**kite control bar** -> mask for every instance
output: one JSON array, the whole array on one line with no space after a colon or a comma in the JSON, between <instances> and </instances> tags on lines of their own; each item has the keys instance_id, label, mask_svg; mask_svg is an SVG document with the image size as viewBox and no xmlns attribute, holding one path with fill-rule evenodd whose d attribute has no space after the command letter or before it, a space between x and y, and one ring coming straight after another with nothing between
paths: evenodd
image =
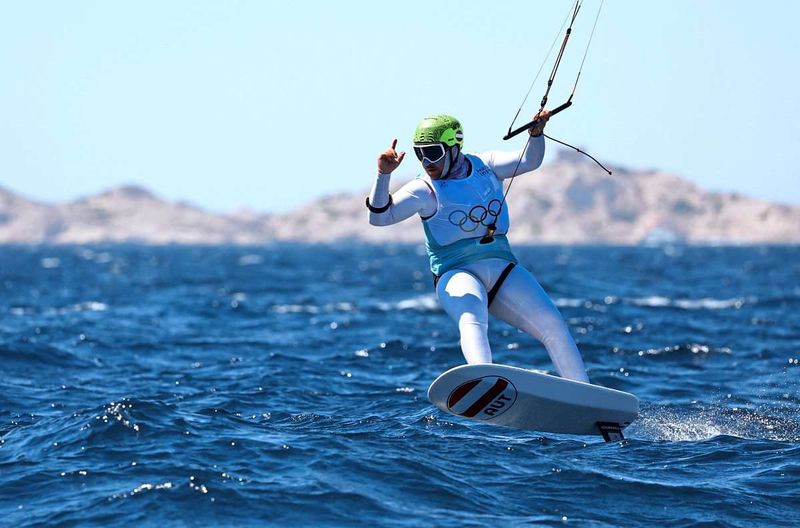
<instances>
[{"instance_id":1,"label":"kite control bar","mask_svg":"<svg viewBox=\"0 0 800 528\"><path fill-rule=\"evenodd\" d=\"M503 138L503 140L507 140L537 125L540 121L539 119L535 119L530 122L512 131L509 131ZM556 114L564 110L572 105L571 98L567 102L553 109L550 113L551 116Z\"/></svg>"}]
</instances>

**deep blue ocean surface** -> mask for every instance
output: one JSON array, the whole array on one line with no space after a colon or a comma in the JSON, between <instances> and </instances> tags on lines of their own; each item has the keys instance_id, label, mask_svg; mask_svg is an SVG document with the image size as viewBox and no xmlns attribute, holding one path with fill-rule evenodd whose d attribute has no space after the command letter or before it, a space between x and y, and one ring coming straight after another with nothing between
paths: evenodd
<instances>
[{"instance_id":1,"label":"deep blue ocean surface","mask_svg":"<svg viewBox=\"0 0 800 528\"><path fill-rule=\"evenodd\" d=\"M425 260L414 246L280 246L260 248L0 247L0 525L9 526L483 526L800 526L800 248L643 248L567 247L517 248L517 254L557 302L583 352L592 382L635 393L643 405L640 419L627 429L625 442L605 444L602 439L517 431L451 417L434 408L425 397L428 384L440 373L463 362L454 325L437 306ZM496 362L553 372L545 351L535 340L495 320L490 333Z\"/></svg>"}]
</instances>

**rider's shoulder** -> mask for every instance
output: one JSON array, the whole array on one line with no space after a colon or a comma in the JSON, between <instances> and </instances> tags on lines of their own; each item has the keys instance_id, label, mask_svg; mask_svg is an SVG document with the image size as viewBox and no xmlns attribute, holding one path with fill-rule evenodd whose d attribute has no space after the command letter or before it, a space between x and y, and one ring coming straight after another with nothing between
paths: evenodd
<instances>
[{"instance_id":1,"label":"rider's shoulder","mask_svg":"<svg viewBox=\"0 0 800 528\"><path fill-rule=\"evenodd\" d=\"M485 155L488 153L465 153L465 155L472 163L473 167L473 171L479 174L491 174L492 172L489 165L490 156Z\"/></svg>"}]
</instances>

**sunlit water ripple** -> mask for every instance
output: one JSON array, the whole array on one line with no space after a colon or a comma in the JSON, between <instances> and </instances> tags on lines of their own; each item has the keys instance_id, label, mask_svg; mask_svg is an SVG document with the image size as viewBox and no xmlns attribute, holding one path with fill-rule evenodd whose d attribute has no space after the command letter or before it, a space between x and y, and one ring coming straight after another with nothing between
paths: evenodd
<instances>
[{"instance_id":1,"label":"sunlit water ripple","mask_svg":"<svg viewBox=\"0 0 800 528\"><path fill-rule=\"evenodd\" d=\"M529 248L516 251L558 304L582 350L593 382L636 393L643 409L622 443L606 444L599 439L524 432L468 422L440 413L425 398L426 387L439 373L462 362L455 326L437 306L424 258L414 246L311 247L290 245L265 248L0 247L0 357L4 376L0 391L0 525L137 525L495 526L796 526L800 517L800 247L728 248ZM541 344L495 320L490 333L496 362L553 371Z\"/></svg>"}]
</instances>

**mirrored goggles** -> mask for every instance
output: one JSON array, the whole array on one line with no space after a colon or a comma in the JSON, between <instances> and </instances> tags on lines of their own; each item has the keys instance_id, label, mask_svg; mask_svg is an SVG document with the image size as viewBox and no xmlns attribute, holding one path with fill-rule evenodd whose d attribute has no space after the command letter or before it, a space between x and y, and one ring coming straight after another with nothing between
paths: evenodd
<instances>
[{"instance_id":1,"label":"mirrored goggles","mask_svg":"<svg viewBox=\"0 0 800 528\"><path fill-rule=\"evenodd\" d=\"M436 163L444 157L446 152L444 145L437 143L436 144L414 145L413 149L416 156L422 163Z\"/></svg>"}]
</instances>

